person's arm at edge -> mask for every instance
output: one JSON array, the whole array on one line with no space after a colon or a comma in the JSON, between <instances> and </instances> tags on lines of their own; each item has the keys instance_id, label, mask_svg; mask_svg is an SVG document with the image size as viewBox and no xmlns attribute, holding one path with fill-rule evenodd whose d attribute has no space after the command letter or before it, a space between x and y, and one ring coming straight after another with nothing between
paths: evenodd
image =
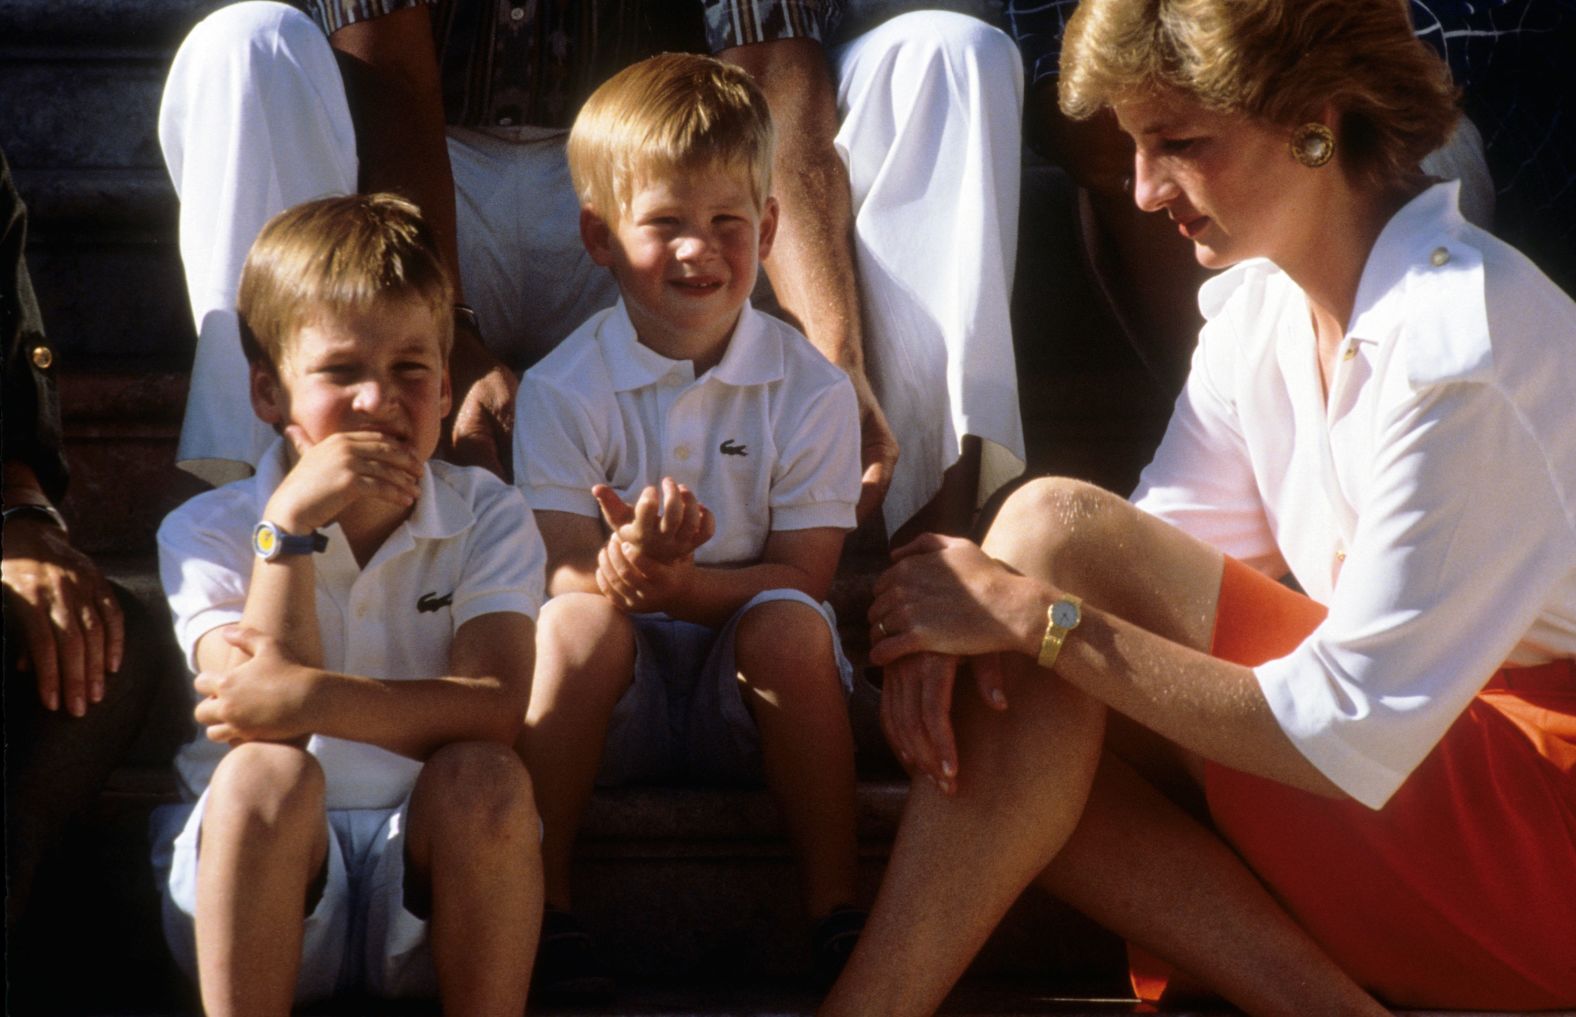
<instances>
[{"instance_id":1,"label":"person's arm at edge","mask_svg":"<svg viewBox=\"0 0 1576 1017\"><path fill-rule=\"evenodd\" d=\"M718 58L739 65L753 76L765 94L777 129L773 190L781 208L776 236L765 266L780 305L825 357L848 372L858 398L863 481L856 515L861 522L881 507L900 450L866 375L860 297L853 246L853 217L849 177L834 145L838 124L835 89L820 42L798 37L719 50Z\"/></svg>"},{"instance_id":2,"label":"person's arm at edge","mask_svg":"<svg viewBox=\"0 0 1576 1017\"><path fill-rule=\"evenodd\" d=\"M419 6L344 25L328 38L337 54L356 131L362 191L397 191L417 204L433 230L454 284L456 302L465 302L459 266L454 184L446 138L441 79L427 6ZM485 346L480 335L457 321L449 369L457 398L451 437L451 457L464 464L483 466L508 480L506 459L513 420L511 408L518 379Z\"/></svg>"}]
</instances>

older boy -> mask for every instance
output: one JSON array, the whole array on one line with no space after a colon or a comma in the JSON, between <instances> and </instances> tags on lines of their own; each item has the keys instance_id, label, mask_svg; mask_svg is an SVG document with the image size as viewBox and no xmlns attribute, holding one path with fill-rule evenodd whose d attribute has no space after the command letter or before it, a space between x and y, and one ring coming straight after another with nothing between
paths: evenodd
<instances>
[{"instance_id":1,"label":"older boy","mask_svg":"<svg viewBox=\"0 0 1576 1017\"><path fill-rule=\"evenodd\" d=\"M777 207L769 192L774 129L759 90L740 69L705 57L669 54L628 67L592 94L567 143L571 172L582 202L581 233L592 260L611 271L623 299L593 317L525 377L515 426L516 479L534 509L547 546L549 603L543 609L538 663L521 751L535 776L545 825L546 918L541 979L575 982L588 973L588 941L570 917L570 856L575 831L595 781L672 780L734 783L765 779L783 813L802 870L809 913L819 921L817 965L824 973L839 967L857 932L854 763L845 693L851 678L826 597L860 491L857 405L850 381L791 328L752 310L748 299L776 228Z\"/></svg>"},{"instance_id":2,"label":"older boy","mask_svg":"<svg viewBox=\"0 0 1576 1017\"><path fill-rule=\"evenodd\" d=\"M173 512L159 529L161 571L182 646L198 671L196 720L208 729L176 762L187 789L201 796L182 825L172 821L161 840L167 937L183 966L197 974L207 1014L286 1013L297 1002L357 987L384 996L439 994L450 1013L519 1015L524 1006L541 913L538 826L528 775L511 751L528 695L543 551L519 494L485 472L430 461L450 402L451 285L430 233L412 204L387 194L324 199L281 213L262 231L247 261L238 299L255 413L282 434L253 477L199 496Z\"/></svg>"}]
</instances>

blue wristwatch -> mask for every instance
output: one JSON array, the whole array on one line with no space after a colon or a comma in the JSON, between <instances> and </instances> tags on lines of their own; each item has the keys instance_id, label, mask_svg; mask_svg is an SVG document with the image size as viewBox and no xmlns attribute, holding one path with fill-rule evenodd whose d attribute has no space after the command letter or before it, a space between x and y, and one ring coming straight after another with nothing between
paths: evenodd
<instances>
[{"instance_id":1,"label":"blue wristwatch","mask_svg":"<svg viewBox=\"0 0 1576 1017\"><path fill-rule=\"evenodd\" d=\"M257 557L270 562L285 555L305 555L324 551L328 545L328 537L317 530L305 535L295 535L288 533L272 522L265 520L255 525L252 536L252 547Z\"/></svg>"}]
</instances>

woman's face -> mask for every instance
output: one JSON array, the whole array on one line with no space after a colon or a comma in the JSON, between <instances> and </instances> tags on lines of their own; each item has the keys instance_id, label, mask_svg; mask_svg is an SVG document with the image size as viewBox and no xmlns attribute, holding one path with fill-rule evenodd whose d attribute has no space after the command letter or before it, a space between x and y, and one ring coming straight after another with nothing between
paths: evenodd
<instances>
[{"instance_id":1,"label":"woman's face","mask_svg":"<svg viewBox=\"0 0 1576 1017\"><path fill-rule=\"evenodd\" d=\"M1223 268L1251 257L1266 257L1280 263L1302 243L1317 242L1320 224L1315 191L1317 173L1294 161L1289 150L1289 132L1242 115L1213 112L1180 92L1166 92L1113 104L1119 124L1136 142L1133 187L1135 203L1144 211L1163 211L1176 223L1180 234L1194 242L1197 261L1207 268ZM1333 163L1324 172L1339 173Z\"/></svg>"}]
</instances>

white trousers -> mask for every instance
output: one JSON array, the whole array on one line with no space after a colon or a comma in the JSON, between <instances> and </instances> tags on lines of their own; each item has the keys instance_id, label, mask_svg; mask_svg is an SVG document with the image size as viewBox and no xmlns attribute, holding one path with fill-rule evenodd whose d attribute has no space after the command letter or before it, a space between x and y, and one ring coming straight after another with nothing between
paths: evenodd
<instances>
[{"instance_id":1,"label":"white trousers","mask_svg":"<svg viewBox=\"0 0 1576 1017\"><path fill-rule=\"evenodd\" d=\"M833 52L842 124L836 143L850 170L868 366L873 386L902 449L884 512L889 533L932 498L967 434L984 440L979 502L1023 470L1024 454L1009 313L1017 225L1022 79L1016 48L1004 34L972 18L945 12L917 12L894 18ZM252 415L233 302L246 252L268 217L296 203L357 188L355 135L336 62L324 35L311 20L285 4L252 0L218 10L194 29L175 57L160 113L159 136L181 204L180 243L199 340L177 458L183 467L215 483L247 474L275 436ZM462 278L490 348L517 371L527 366L617 295L611 276L590 263L578 240L578 208L563 155L563 133L524 129L483 131L450 129Z\"/></svg>"}]
</instances>

